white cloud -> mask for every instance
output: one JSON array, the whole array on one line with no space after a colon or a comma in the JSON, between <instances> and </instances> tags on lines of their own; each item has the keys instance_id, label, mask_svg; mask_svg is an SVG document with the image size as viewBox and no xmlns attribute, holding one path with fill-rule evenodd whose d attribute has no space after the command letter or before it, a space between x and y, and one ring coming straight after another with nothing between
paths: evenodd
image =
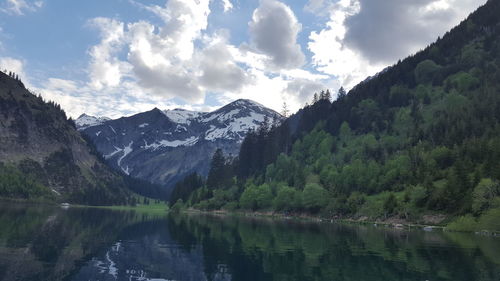
<instances>
[{"instance_id":1,"label":"white cloud","mask_svg":"<svg viewBox=\"0 0 500 281\"><path fill-rule=\"evenodd\" d=\"M25 65L24 61L10 57L0 57L0 70L5 71L3 70L7 70L7 73L11 71L17 74L21 80L22 80L26 83L27 82L27 78L26 74L24 70L24 65Z\"/></svg>"},{"instance_id":2,"label":"white cloud","mask_svg":"<svg viewBox=\"0 0 500 281\"><path fill-rule=\"evenodd\" d=\"M242 88L245 84L252 83L253 77L236 64L235 60L230 50L230 46L224 36L215 36L209 39L208 47L203 49L198 59L199 61L197 68L201 73L199 81L203 87L212 91L224 92L227 91L236 91Z\"/></svg>"},{"instance_id":3,"label":"white cloud","mask_svg":"<svg viewBox=\"0 0 500 281\"><path fill-rule=\"evenodd\" d=\"M160 17L164 24L158 27L149 22L143 21L126 24L113 19L99 18L90 21L90 25L99 28L101 36L101 42L90 49L91 62L89 68L90 87L105 92L111 92L128 84L145 97L180 98L189 103L198 104L203 103L207 92L216 92L222 101L232 97L249 97L248 92L257 88L262 92L261 83L277 90L281 105L281 95L286 87L288 79L306 75L308 79L316 80L326 78L322 76L315 76L303 70L292 68L298 62L303 63L304 57L296 41L296 36L301 27L290 8L278 2L265 0L259 8L254 12L255 24L258 25L272 17L261 10L269 5L279 12L277 16L285 16L284 21L288 34L281 38L287 42L277 42L278 51L286 51L285 58L276 55L272 60L290 69L274 78L267 78L269 54L256 53L253 48L248 48L248 44L237 47L228 43L229 31L219 30L211 34L205 34L209 12L209 1L188 1L170 0L165 7L136 4ZM255 36L269 36L258 34L259 28L251 29ZM273 100L267 95L259 98L268 102ZM128 54L124 57L119 57L124 53Z\"/></svg>"},{"instance_id":4,"label":"white cloud","mask_svg":"<svg viewBox=\"0 0 500 281\"><path fill-rule=\"evenodd\" d=\"M210 0L198 0L194 1L176 0L169 0L165 7L156 6L146 6L144 7L162 18L164 22L164 26L160 28L158 34L160 41L156 42L162 47L168 47L167 52L163 53L169 57L173 56L180 60L189 60L193 54L194 50L194 41L200 37L202 31L206 29L208 24L208 16L210 13L209 4Z\"/></svg>"},{"instance_id":5,"label":"white cloud","mask_svg":"<svg viewBox=\"0 0 500 281\"><path fill-rule=\"evenodd\" d=\"M139 90L134 85L127 82L118 87L104 91L96 91L91 87L82 82L54 78L50 78L43 82L38 88L34 88L35 92L40 92L45 99L54 101L60 104L71 117L76 118L83 113L85 113L96 116L105 116L115 118L153 109L154 107L163 108L168 108L179 107L176 104L158 97L137 94Z\"/></svg>"},{"instance_id":6,"label":"white cloud","mask_svg":"<svg viewBox=\"0 0 500 281\"><path fill-rule=\"evenodd\" d=\"M26 11L27 12L33 12L43 7L44 3L43 1L39 0L35 1L25 0L5 0L5 2L4 3L0 5L0 11L1 11L8 14L15 15L24 15Z\"/></svg>"},{"instance_id":7,"label":"white cloud","mask_svg":"<svg viewBox=\"0 0 500 281\"><path fill-rule=\"evenodd\" d=\"M113 87L119 84L124 73L130 68L129 64L121 61L115 56L118 51L120 51L124 43L124 24L116 20L104 18L95 18L89 22L90 25L98 28L101 33L101 42L97 45L92 47L89 52L91 59L89 68L90 82L91 86L97 90L100 90L107 86Z\"/></svg>"},{"instance_id":8,"label":"white cloud","mask_svg":"<svg viewBox=\"0 0 500 281\"><path fill-rule=\"evenodd\" d=\"M358 1L352 0L342 0L333 6L329 21L326 28L318 32L312 32L309 37L310 41L308 45L309 50L313 53L312 60L313 64L321 71L330 75L335 75L342 85L349 88L353 86L368 76L374 74L382 66L376 65L372 65L358 53L347 47L344 42L347 31L345 24L347 18L358 13L360 9Z\"/></svg>"},{"instance_id":9,"label":"white cloud","mask_svg":"<svg viewBox=\"0 0 500 281\"><path fill-rule=\"evenodd\" d=\"M227 12L233 9L233 5L231 1L232 0L222 0L222 1L224 12Z\"/></svg>"},{"instance_id":10,"label":"white cloud","mask_svg":"<svg viewBox=\"0 0 500 281\"><path fill-rule=\"evenodd\" d=\"M302 52L301 47L297 42L297 36L301 29L301 25L298 21L290 7L278 1L272 0L261 0L259 7L253 12L252 20L249 24L252 43L257 51L269 57L269 67L279 70L300 67L305 63L305 57Z\"/></svg>"},{"instance_id":11,"label":"white cloud","mask_svg":"<svg viewBox=\"0 0 500 281\"><path fill-rule=\"evenodd\" d=\"M295 96L296 100L301 101L306 101L311 100L311 98L314 94L319 92L325 89L323 84L318 82L306 79L300 78L301 79L296 79L289 81L285 90L290 96Z\"/></svg>"},{"instance_id":12,"label":"white cloud","mask_svg":"<svg viewBox=\"0 0 500 281\"><path fill-rule=\"evenodd\" d=\"M318 70L336 77L342 85L349 89L367 77L376 73L385 67L423 48L456 24L486 0L429 0L409 1L391 0L383 1L361 0L341 0L334 4L326 5L321 1L310 0L309 5L313 7L320 5L329 9L330 13L329 20L323 29L311 32L308 45L309 50L313 53L312 62Z\"/></svg>"},{"instance_id":13,"label":"white cloud","mask_svg":"<svg viewBox=\"0 0 500 281\"><path fill-rule=\"evenodd\" d=\"M337 4L340 0L309 0L306 4L303 9L306 12L314 14L314 15L318 18L324 19L326 17L328 17L333 5Z\"/></svg>"}]
</instances>

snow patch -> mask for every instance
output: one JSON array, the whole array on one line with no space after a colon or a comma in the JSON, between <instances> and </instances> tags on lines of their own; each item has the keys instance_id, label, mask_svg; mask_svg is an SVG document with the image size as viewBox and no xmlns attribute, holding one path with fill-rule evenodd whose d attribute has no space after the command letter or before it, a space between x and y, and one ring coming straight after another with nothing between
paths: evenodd
<instances>
[{"instance_id":1,"label":"snow patch","mask_svg":"<svg viewBox=\"0 0 500 281\"><path fill-rule=\"evenodd\" d=\"M128 146L124 147L122 151L123 151L123 154L117 161L118 166L121 167L121 162L127 155L133 151L132 147L133 143L133 141L131 141Z\"/></svg>"},{"instance_id":2,"label":"snow patch","mask_svg":"<svg viewBox=\"0 0 500 281\"><path fill-rule=\"evenodd\" d=\"M130 175L129 166L127 165L128 166L124 169L123 167L120 167L122 170L126 175Z\"/></svg>"},{"instance_id":3,"label":"snow patch","mask_svg":"<svg viewBox=\"0 0 500 281\"><path fill-rule=\"evenodd\" d=\"M183 126L179 125L177 125L175 131L178 132L182 132L182 131L186 132L187 130L187 128Z\"/></svg>"},{"instance_id":4,"label":"snow patch","mask_svg":"<svg viewBox=\"0 0 500 281\"><path fill-rule=\"evenodd\" d=\"M193 136L184 140L173 140L171 141L167 140L163 140L151 144L147 144L147 143L144 139L145 145L140 148L147 149L151 149L156 150L161 147L171 147L188 146L192 146L198 142L199 138Z\"/></svg>"},{"instance_id":5,"label":"snow patch","mask_svg":"<svg viewBox=\"0 0 500 281\"><path fill-rule=\"evenodd\" d=\"M124 150L119 148L115 146L114 145L115 151L114 151L109 154L103 156L105 157L103 158L108 159L112 157L118 153Z\"/></svg>"},{"instance_id":6,"label":"snow patch","mask_svg":"<svg viewBox=\"0 0 500 281\"><path fill-rule=\"evenodd\" d=\"M96 136L99 136L101 133L101 131L98 131L96 134Z\"/></svg>"},{"instance_id":7,"label":"snow patch","mask_svg":"<svg viewBox=\"0 0 500 281\"><path fill-rule=\"evenodd\" d=\"M189 125L190 124L192 120L196 118L202 114L204 114L203 112L191 111L186 110L182 109L174 109L172 110L166 110L162 112L172 121L172 122L181 124L185 124Z\"/></svg>"},{"instance_id":8,"label":"snow patch","mask_svg":"<svg viewBox=\"0 0 500 281\"><path fill-rule=\"evenodd\" d=\"M148 123L144 123L142 124L141 124L137 127L142 128L146 128L144 127L148 126L150 125Z\"/></svg>"},{"instance_id":9,"label":"snow patch","mask_svg":"<svg viewBox=\"0 0 500 281\"><path fill-rule=\"evenodd\" d=\"M212 125L211 125L209 130L205 134L205 139L211 141L222 138L227 139L236 139L241 141L248 130L256 130L265 119L265 115L252 112L247 116L235 119L226 126L221 128L218 128Z\"/></svg>"}]
</instances>

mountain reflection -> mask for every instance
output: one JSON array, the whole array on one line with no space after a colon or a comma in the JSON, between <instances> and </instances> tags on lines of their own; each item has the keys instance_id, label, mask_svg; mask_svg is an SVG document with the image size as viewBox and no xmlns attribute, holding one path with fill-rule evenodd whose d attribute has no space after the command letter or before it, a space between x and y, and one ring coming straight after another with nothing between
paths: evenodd
<instances>
[{"instance_id":1,"label":"mountain reflection","mask_svg":"<svg viewBox=\"0 0 500 281\"><path fill-rule=\"evenodd\" d=\"M5 204L0 207L0 280L219 280L223 281L236 280L500 280L500 242L497 238L451 233L395 230L361 226L346 226L289 221L197 215L151 216L136 213L84 208L72 208L64 210L58 208L14 206Z\"/></svg>"}]
</instances>

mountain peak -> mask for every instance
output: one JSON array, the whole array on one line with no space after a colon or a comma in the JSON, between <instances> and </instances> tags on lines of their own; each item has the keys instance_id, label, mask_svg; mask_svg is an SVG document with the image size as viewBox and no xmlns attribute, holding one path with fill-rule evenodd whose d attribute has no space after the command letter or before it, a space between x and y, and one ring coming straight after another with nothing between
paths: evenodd
<instances>
[{"instance_id":1,"label":"mountain peak","mask_svg":"<svg viewBox=\"0 0 500 281\"><path fill-rule=\"evenodd\" d=\"M75 124L76 124L78 130L83 130L89 127L100 125L107 121L111 120L110 118L104 117L97 117L89 115L85 113L83 113L75 120Z\"/></svg>"},{"instance_id":2,"label":"mountain peak","mask_svg":"<svg viewBox=\"0 0 500 281\"><path fill-rule=\"evenodd\" d=\"M172 122L182 124L190 124L192 120L198 117L203 114L204 114L204 112L192 111L184 109L179 108L175 108L177 109L174 109L162 111L163 114L169 118Z\"/></svg>"},{"instance_id":3,"label":"mountain peak","mask_svg":"<svg viewBox=\"0 0 500 281\"><path fill-rule=\"evenodd\" d=\"M238 99L228 104L229 105L245 106L249 105L252 106L256 106L260 107L265 108L262 104L259 103L249 99Z\"/></svg>"}]
</instances>

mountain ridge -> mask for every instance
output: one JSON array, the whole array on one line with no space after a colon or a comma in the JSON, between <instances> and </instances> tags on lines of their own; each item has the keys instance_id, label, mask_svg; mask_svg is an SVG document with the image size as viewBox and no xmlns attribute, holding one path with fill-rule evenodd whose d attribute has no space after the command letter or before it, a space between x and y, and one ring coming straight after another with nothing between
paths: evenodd
<instances>
[{"instance_id":1,"label":"mountain ridge","mask_svg":"<svg viewBox=\"0 0 500 281\"><path fill-rule=\"evenodd\" d=\"M190 173L195 172L205 176L208 172L209 160L217 148L223 149L225 153L236 155L243 139L248 131L255 130L264 122L279 122L284 119L280 114L256 102L246 99L239 99L210 112L200 112L181 109L163 110L156 108L129 116L102 122L96 122L90 125L77 119L76 123L86 125L78 127L80 131L91 139L105 159L115 168L129 175L158 184L165 185L167 189L175 184L178 179Z\"/></svg>"}]
</instances>

